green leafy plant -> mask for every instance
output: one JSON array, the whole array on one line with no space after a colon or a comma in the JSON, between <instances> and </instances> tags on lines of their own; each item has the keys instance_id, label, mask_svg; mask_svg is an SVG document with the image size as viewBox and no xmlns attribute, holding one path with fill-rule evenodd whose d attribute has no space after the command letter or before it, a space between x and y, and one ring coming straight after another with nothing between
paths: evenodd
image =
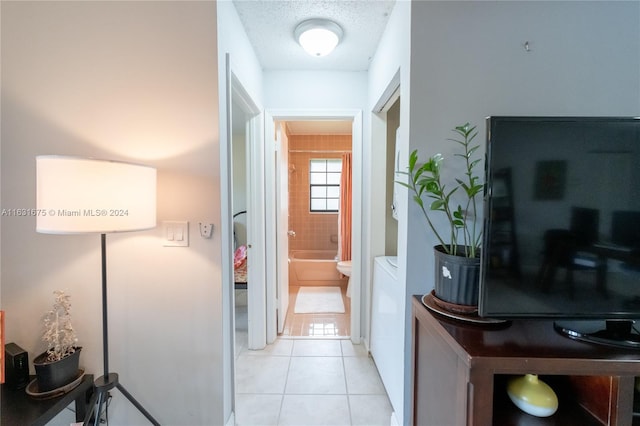
<instances>
[{"instance_id":1,"label":"green leafy plant","mask_svg":"<svg viewBox=\"0 0 640 426\"><path fill-rule=\"evenodd\" d=\"M70 296L59 290L54 291L55 299L52 309L46 313L44 320L44 332L41 340L47 343L47 361L50 362L58 361L75 352L76 350L77 337L75 331L72 326L70 313L71 307Z\"/></svg>"},{"instance_id":2,"label":"green leafy plant","mask_svg":"<svg viewBox=\"0 0 640 426\"><path fill-rule=\"evenodd\" d=\"M420 208L425 217L428 224L447 254L454 255L462 255L473 258L478 256L482 240L482 228L476 224L477 211L477 197L484 190L484 185L474 171L481 159L472 159L480 146L472 143L477 135L476 127L467 123L452 129L459 137L447 139L461 146L462 152L453 155L464 160L465 170L462 177L455 178L455 184L450 188L444 183L441 173L445 158L439 153L432 156L420 167L417 149L411 153L407 172L397 172L408 176L408 182L396 182L406 187L412 192L414 201ZM434 225L428 211L438 211L445 215L449 223L448 238L449 243L445 243L444 232L439 231ZM454 206L452 196L459 190L464 191L464 206L460 204ZM432 200L427 208L424 197ZM460 244L460 233L462 242Z\"/></svg>"}]
</instances>

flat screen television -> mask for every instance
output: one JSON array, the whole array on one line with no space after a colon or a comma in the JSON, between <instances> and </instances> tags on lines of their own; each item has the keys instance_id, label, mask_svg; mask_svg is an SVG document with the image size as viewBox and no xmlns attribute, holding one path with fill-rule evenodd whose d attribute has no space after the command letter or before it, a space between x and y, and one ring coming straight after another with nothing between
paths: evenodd
<instances>
[{"instance_id":1,"label":"flat screen television","mask_svg":"<svg viewBox=\"0 0 640 426\"><path fill-rule=\"evenodd\" d=\"M482 251L479 315L484 317L510 319L526 318L555 319L556 329L574 338L640 349L639 325L635 322L640 319L640 118L627 117L494 117L487 118L483 246Z\"/></svg>"}]
</instances>

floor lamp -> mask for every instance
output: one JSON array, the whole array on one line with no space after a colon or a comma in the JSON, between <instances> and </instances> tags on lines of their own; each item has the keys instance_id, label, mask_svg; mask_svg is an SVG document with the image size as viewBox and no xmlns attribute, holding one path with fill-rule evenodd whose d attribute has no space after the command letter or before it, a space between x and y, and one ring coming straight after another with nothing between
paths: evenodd
<instances>
[{"instance_id":1,"label":"floor lamp","mask_svg":"<svg viewBox=\"0 0 640 426\"><path fill-rule=\"evenodd\" d=\"M36 207L39 214L36 221L36 232L54 234L76 234L95 233L101 235L102 287L102 314L104 374L95 381L95 391L84 423L87 424L94 415L95 425L99 423L101 411L111 389L116 388L154 425L160 425L129 392L119 382L118 374L109 370L107 302L106 233L132 231L150 229L156 227L156 168L123 162L100 160L77 157L44 155L36 157L37 180Z\"/></svg>"}]
</instances>

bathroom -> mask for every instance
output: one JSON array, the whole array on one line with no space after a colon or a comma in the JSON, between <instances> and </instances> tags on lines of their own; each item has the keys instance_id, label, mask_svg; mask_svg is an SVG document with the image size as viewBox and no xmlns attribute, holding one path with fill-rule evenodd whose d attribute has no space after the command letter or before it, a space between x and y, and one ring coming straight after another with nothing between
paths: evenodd
<instances>
[{"instance_id":1,"label":"bathroom","mask_svg":"<svg viewBox=\"0 0 640 426\"><path fill-rule=\"evenodd\" d=\"M288 141L288 214L289 274L289 307L282 335L292 337L315 337L338 338L350 336L350 305L349 288L350 263L341 262L338 271L338 263L341 259L350 260L351 225L350 208L351 200L350 191L341 195L341 191L350 190L352 137L351 132L351 121L292 121L284 123L283 129ZM341 221L345 230L341 232Z\"/></svg>"}]
</instances>

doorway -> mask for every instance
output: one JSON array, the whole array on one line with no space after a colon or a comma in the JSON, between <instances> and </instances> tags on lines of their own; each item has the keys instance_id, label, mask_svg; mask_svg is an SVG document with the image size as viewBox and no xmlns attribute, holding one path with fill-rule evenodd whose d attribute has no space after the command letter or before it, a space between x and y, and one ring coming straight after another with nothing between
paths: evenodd
<instances>
[{"instance_id":1,"label":"doorway","mask_svg":"<svg viewBox=\"0 0 640 426\"><path fill-rule=\"evenodd\" d=\"M222 246L229 248L222 254L228 256L228 263L231 267L230 287L231 295L228 299L233 310L233 321L232 334L235 340L236 353L243 349L262 349L266 344L266 333L264 329L251 324L264 324L265 304L264 207L262 185L264 169L263 165L263 117L258 108L237 78L228 68L228 78L231 83L228 93L227 107L230 112L228 122L228 145L227 164L230 178L228 184L228 231L224 235L228 242ZM223 292L228 290L225 285Z\"/></svg>"},{"instance_id":2,"label":"doorway","mask_svg":"<svg viewBox=\"0 0 640 426\"><path fill-rule=\"evenodd\" d=\"M349 310L349 336L354 343L360 343L361 265L362 242L360 238L362 225L361 221L362 203L361 197L362 155L362 114L360 110L307 112L295 111L278 111L277 115L268 111L265 114L265 139L268 145L270 138L274 145L275 158L266 160L266 206L274 206L267 209L267 227L266 231L267 251L267 310L266 327L268 344L275 341L279 331L284 332L284 322L287 312L292 304L282 302L289 297L289 281L290 263L289 243L292 238L297 238L298 231L290 229L289 214L278 214L279 205L277 188L281 188L281 180L285 170L288 178L289 173L307 173L306 168L304 172L299 171L297 166L290 171L289 162L283 162L282 141L278 139L278 133L282 131L282 123L314 122L327 121L347 122L351 129L352 179L352 217L351 232L352 254L351 259L352 267L350 293L352 298L346 298ZM333 234L328 234L329 244ZM289 231L293 231L297 237L293 237ZM296 297L299 289L294 289ZM287 158L290 150L286 149Z\"/></svg>"},{"instance_id":3,"label":"doorway","mask_svg":"<svg viewBox=\"0 0 640 426\"><path fill-rule=\"evenodd\" d=\"M352 236L351 232L352 128L352 120L303 120L277 123L276 128L280 130L279 141L282 162L277 162L278 174L281 180L277 185L280 206L288 206L279 224L288 230L285 241L289 248L284 248L288 261L278 279L286 283L286 275L288 271L288 288L282 287L282 293L278 293L278 334L282 337L301 337L346 338L350 337L351 298L349 284Z\"/></svg>"}]
</instances>

